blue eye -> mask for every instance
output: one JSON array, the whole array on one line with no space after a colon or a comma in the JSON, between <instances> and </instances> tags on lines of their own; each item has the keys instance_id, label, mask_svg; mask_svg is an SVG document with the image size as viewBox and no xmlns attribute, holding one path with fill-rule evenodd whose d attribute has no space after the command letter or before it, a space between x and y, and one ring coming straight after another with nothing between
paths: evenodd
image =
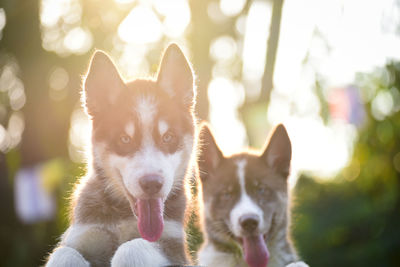
<instances>
[{"instance_id":1,"label":"blue eye","mask_svg":"<svg viewBox=\"0 0 400 267\"><path fill-rule=\"evenodd\" d=\"M131 141L131 137L128 136L124 134L125 135L121 135L120 138L121 143L125 144L129 144Z\"/></svg>"}]
</instances>

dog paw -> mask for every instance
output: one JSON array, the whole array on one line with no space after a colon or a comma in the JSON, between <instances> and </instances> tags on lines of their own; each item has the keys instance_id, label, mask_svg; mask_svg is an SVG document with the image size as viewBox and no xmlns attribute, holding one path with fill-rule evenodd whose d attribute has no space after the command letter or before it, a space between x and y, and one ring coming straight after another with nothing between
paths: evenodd
<instances>
[{"instance_id":1,"label":"dog paw","mask_svg":"<svg viewBox=\"0 0 400 267\"><path fill-rule=\"evenodd\" d=\"M142 267L140 266L157 267L164 266L169 264L169 262L165 256L162 253L157 243L151 243L141 238L139 238L126 242L119 246L113 257L111 262L111 266L116 267Z\"/></svg>"},{"instance_id":2,"label":"dog paw","mask_svg":"<svg viewBox=\"0 0 400 267\"><path fill-rule=\"evenodd\" d=\"M305 262L299 261L298 262L294 262L287 265L285 266L288 267L309 267Z\"/></svg>"},{"instance_id":3,"label":"dog paw","mask_svg":"<svg viewBox=\"0 0 400 267\"><path fill-rule=\"evenodd\" d=\"M72 248L68 247L58 247L50 256L46 266L47 267L89 267L90 265L78 251Z\"/></svg>"}]
</instances>

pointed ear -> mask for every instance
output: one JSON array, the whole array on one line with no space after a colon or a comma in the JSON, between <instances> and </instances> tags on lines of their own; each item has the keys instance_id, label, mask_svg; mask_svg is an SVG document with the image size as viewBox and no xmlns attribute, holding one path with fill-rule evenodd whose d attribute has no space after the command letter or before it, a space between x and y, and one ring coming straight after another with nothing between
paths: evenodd
<instances>
[{"instance_id":1,"label":"pointed ear","mask_svg":"<svg viewBox=\"0 0 400 267\"><path fill-rule=\"evenodd\" d=\"M170 96L176 99L181 103L188 107L192 107L194 103L195 99L194 82L193 73L189 63L180 48L175 44L170 44L164 53L161 62L158 73L157 82L161 88L167 92Z\"/></svg>"},{"instance_id":2,"label":"pointed ear","mask_svg":"<svg viewBox=\"0 0 400 267\"><path fill-rule=\"evenodd\" d=\"M216 143L212 133L207 123L202 123L200 130L199 136L199 140L201 145L200 149L198 162L200 171L200 176L202 180L206 179L209 172L216 169L222 161L224 157L217 144Z\"/></svg>"},{"instance_id":3,"label":"pointed ear","mask_svg":"<svg viewBox=\"0 0 400 267\"><path fill-rule=\"evenodd\" d=\"M261 157L268 166L272 168L279 173L283 175L287 178L289 171L292 151L291 147L291 143L287 132L285 128L282 124L279 124L274 130L266 147Z\"/></svg>"},{"instance_id":4,"label":"pointed ear","mask_svg":"<svg viewBox=\"0 0 400 267\"><path fill-rule=\"evenodd\" d=\"M83 97L87 112L92 116L100 112L104 109L108 109L110 105L115 104L117 98L124 86L124 84L117 69L112 61L105 52L100 51L96 51L92 57L87 75L84 82L84 86Z\"/></svg>"}]
</instances>

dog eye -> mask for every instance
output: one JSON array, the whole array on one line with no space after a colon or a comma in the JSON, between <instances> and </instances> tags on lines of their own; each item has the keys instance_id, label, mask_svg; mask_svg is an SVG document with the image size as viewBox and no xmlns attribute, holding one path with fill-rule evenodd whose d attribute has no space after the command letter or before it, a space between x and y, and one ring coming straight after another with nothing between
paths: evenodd
<instances>
[{"instance_id":1,"label":"dog eye","mask_svg":"<svg viewBox=\"0 0 400 267\"><path fill-rule=\"evenodd\" d=\"M126 135L121 135L120 138L121 143L125 144L129 144L131 141L131 137L130 137Z\"/></svg>"},{"instance_id":2,"label":"dog eye","mask_svg":"<svg viewBox=\"0 0 400 267\"><path fill-rule=\"evenodd\" d=\"M267 187L261 185L261 187L260 185L257 189L258 194L263 195L269 194L268 193L268 188L265 188Z\"/></svg>"},{"instance_id":3,"label":"dog eye","mask_svg":"<svg viewBox=\"0 0 400 267\"><path fill-rule=\"evenodd\" d=\"M233 196L232 192L228 191L225 191L221 193L221 200L230 200Z\"/></svg>"},{"instance_id":4,"label":"dog eye","mask_svg":"<svg viewBox=\"0 0 400 267\"><path fill-rule=\"evenodd\" d=\"M169 131L165 133L162 137L163 144L164 143L168 143L172 142L175 136L173 132Z\"/></svg>"}]
</instances>

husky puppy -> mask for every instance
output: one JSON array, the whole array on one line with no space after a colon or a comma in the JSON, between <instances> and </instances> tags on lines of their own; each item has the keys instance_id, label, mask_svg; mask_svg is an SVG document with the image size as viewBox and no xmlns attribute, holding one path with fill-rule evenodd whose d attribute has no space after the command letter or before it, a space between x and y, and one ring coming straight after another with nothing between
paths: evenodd
<instances>
[{"instance_id":1,"label":"husky puppy","mask_svg":"<svg viewBox=\"0 0 400 267\"><path fill-rule=\"evenodd\" d=\"M299 261L289 241L287 232L288 218L287 214L288 202L287 182L291 157L291 144L287 133L283 125L278 125L262 153L243 152L226 158L218 147L208 126L203 123L200 133L200 141L202 145L198 161L202 188L204 229L206 238L202 248L199 253L199 261L202 266L224 266L228 267L241 266L259 267L308 266L304 263Z\"/></svg>"},{"instance_id":2,"label":"husky puppy","mask_svg":"<svg viewBox=\"0 0 400 267\"><path fill-rule=\"evenodd\" d=\"M184 243L184 228L183 223L186 204L184 185L185 177L192 173L194 148L195 124L193 109L195 96L194 79L190 65L177 45L171 44L164 53L156 79L139 79L128 82L124 82L114 64L105 53L97 51L92 58L88 72L84 82L83 101L92 124L92 161L88 166L90 170L87 176L81 179L73 194L70 213L71 225L62 236L59 245L50 256L46 266L161 266L173 264L180 265L188 263Z\"/></svg>"}]
</instances>

